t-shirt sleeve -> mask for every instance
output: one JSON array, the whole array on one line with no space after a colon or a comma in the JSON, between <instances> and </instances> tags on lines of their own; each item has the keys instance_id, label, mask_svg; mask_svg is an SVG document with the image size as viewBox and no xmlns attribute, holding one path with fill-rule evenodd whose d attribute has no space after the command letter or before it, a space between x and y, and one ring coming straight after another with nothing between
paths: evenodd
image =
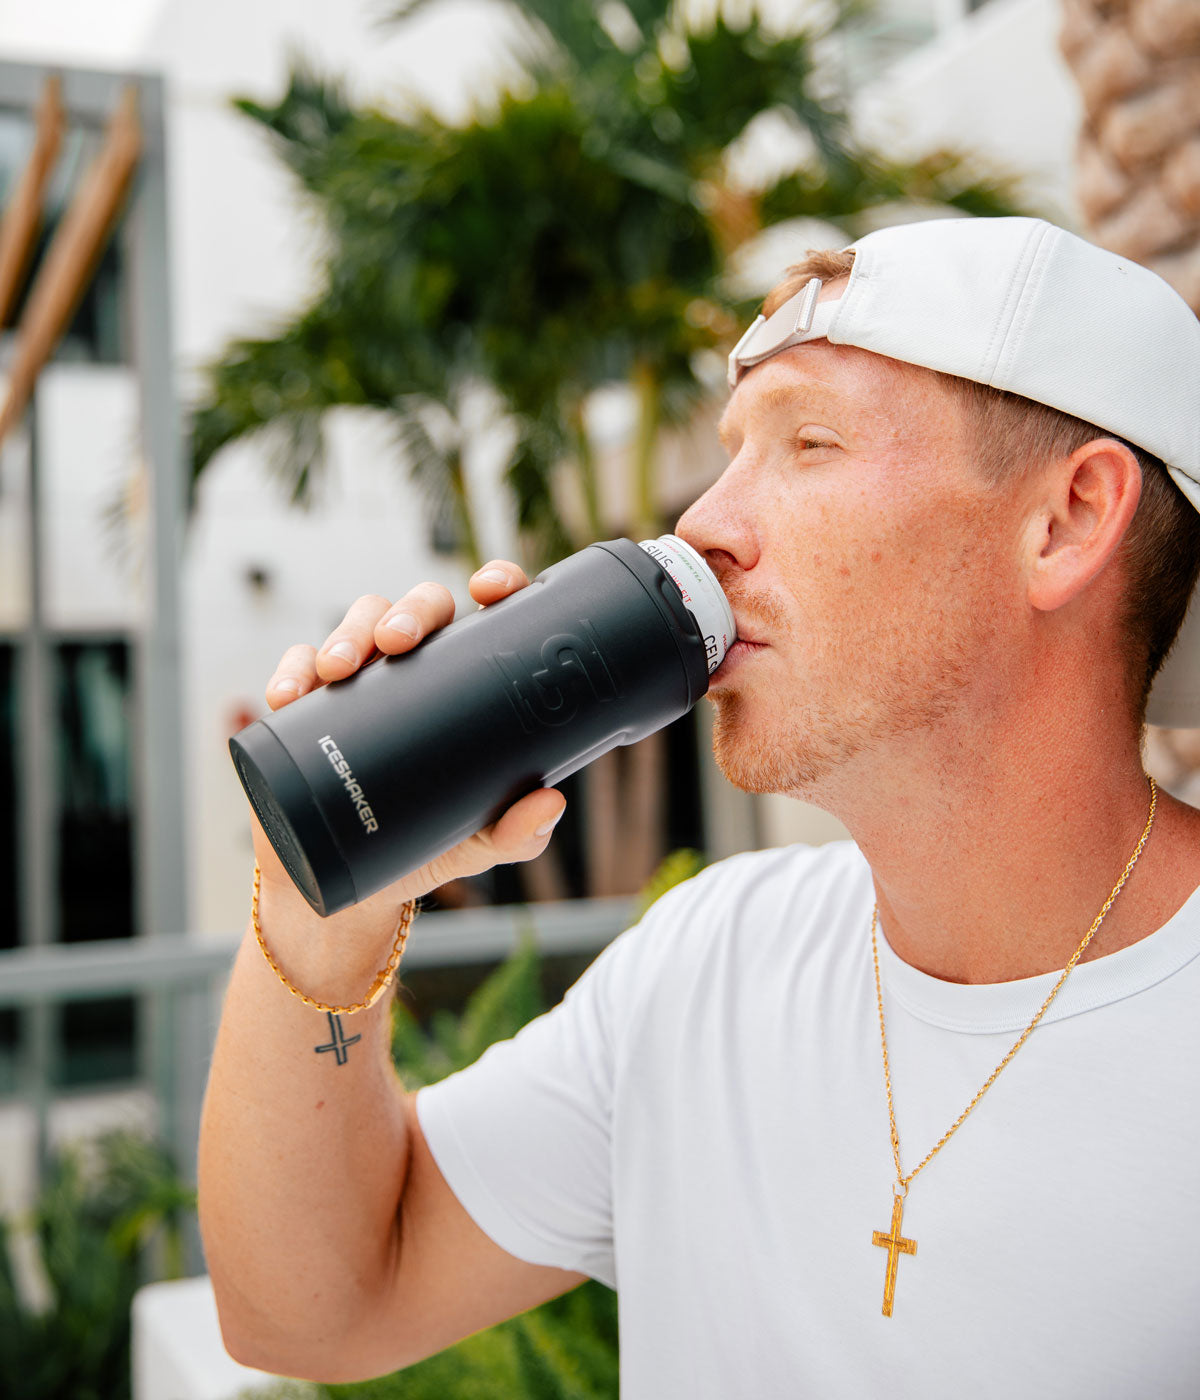
<instances>
[{"instance_id":1,"label":"t-shirt sleeve","mask_svg":"<svg viewBox=\"0 0 1200 1400\"><path fill-rule=\"evenodd\" d=\"M615 1288L612 1222L611 1153L614 1035L611 1010L613 987L628 940L638 930L628 930L608 946L569 991L561 1004L523 1028L513 1039L493 1045L471 1066L417 1092L417 1110L422 1130L440 1170L462 1205L485 1233L508 1252L527 1262L583 1272Z\"/></svg>"},{"instance_id":2,"label":"t-shirt sleeve","mask_svg":"<svg viewBox=\"0 0 1200 1400\"><path fill-rule=\"evenodd\" d=\"M521 1260L585 1273L614 1288L617 1284L613 1231L613 1160L630 1146L614 1141L614 1098L629 1093L630 1077L641 1075L638 1028L647 1022L671 1024L687 985L705 964L707 941L721 932L724 908L737 906L762 861L755 852L723 860L664 894L637 925L616 937L572 987L560 1005L528 1025L511 1040L492 1046L475 1064L417 1093L417 1113L430 1150L451 1189L478 1226L496 1243Z\"/></svg>"}]
</instances>

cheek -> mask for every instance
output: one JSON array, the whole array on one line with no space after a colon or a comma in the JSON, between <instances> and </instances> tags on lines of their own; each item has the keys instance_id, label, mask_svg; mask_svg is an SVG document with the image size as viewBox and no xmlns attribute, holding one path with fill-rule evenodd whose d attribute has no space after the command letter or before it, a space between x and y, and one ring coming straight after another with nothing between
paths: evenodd
<instances>
[{"instance_id":1,"label":"cheek","mask_svg":"<svg viewBox=\"0 0 1200 1400\"><path fill-rule=\"evenodd\" d=\"M788 577L798 598L815 593L836 598L846 605L852 605L855 599L901 588L923 572L925 525L915 520L898 521L871 508L865 500L822 504L807 515L804 530L787 541Z\"/></svg>"},{"instance_id":2,"label":"cheek","mask_svg":"<svg viewBox=\"0 0 1200 1400\"><path fill-rule=\"evenodd\" d=\"M860 497L848 511L844 502L828 503L813 512L805 534L788 542L786 574L790 598L797 611L833 624L826 634L829 643L849 649L863 646L864 640L889 638L902 647L913 637L930 637L948 628L960 630L964 619L987 606L987 591L995 574L990 552L999 547L982 529L977 510L961 502L924 503L918 507L886 512Z\"/></svg>"}]
</instances>

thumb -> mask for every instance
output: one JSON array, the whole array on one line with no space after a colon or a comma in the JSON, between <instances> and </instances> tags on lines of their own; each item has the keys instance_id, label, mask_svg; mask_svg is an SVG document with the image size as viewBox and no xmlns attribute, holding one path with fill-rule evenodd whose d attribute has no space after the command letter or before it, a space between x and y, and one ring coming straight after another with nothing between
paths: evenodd
<instances>
[{"instance_id":1,"label":"thumb","mask_svg":"<svg viewBox=\"0 0 1200 1400\"><path fill-rule=\"evenodd\" d=\"M547 788L530 793L506 810L498 820L478 834L490 847L493 861L499 864L533 859L547 847L554 828L565 812L566 802L560 792Z\"/></svg>"}]
</instances>

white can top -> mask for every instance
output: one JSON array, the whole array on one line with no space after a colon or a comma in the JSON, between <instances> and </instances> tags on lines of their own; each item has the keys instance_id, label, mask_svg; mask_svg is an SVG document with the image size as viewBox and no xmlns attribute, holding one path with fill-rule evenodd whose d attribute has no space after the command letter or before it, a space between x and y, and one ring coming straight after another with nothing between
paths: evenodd
<instances>
[{"instance_id":1,"label":"white can top","mask_svg":"<svg viewBox=\"0 0 1200 1400\"><path fill-rule=\"evenodd\" d=\"M668 534L655 539L638 542L639 546L658 563L679 588L684 602L697 621L706 649L709 676L719 667L736 638L736 629L732 610L714 574L697 551L676 536Z\"/></svg>"}]
</instances>

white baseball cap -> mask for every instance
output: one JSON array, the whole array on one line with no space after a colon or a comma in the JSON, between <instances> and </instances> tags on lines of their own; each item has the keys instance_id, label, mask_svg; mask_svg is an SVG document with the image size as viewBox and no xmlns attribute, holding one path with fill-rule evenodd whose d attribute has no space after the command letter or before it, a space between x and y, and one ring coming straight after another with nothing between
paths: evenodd
<instances>
[{"instance_id":1,"label":"white baseball cap","mask_svg":"<svg viewBox=\"0 0 1200 1400\"><path fill-rule=\"evenodd\" d=\"M747 369L791 345L821 338L979 382L1039 402L1086 421L1158 457L1190 502L1200 511L1200 322L1184 300L1157 274L1043 221L1016 217L931 220L883 229L858 240L850 278L841 298L817 303L821 282L815 278L767 318L760 316L729 355L729 380L732 388ZM1154 724L1200 728L1200 606L1194 597L1178 639L1152 688L1147 717Z\"/></svg>"}]
</instances>

